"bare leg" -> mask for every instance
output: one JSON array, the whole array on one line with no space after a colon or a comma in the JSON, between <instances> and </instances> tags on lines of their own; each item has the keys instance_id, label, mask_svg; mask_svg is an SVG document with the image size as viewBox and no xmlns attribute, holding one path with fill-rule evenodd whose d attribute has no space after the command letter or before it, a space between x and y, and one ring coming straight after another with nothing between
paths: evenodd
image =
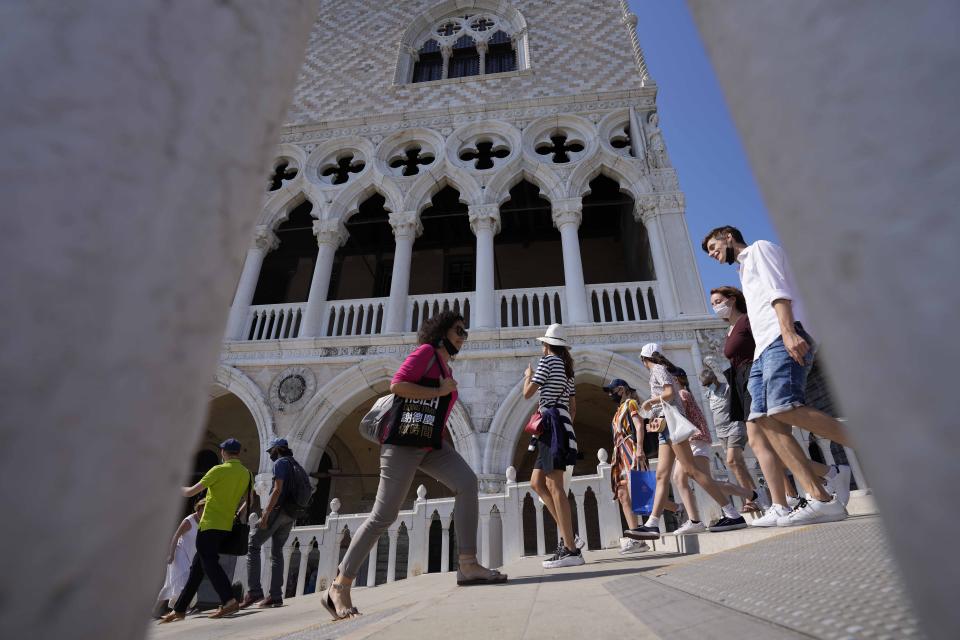
<instances>
[{"instance_id":1,"label":"bare leg","mask_svg":"<svg viewBox=\"0 0 960 640\"><path fill-rule=\"evenodd\" d=\"M846 428L834 418L822 412L807 406L803 406L778 414L774 418L781 422L799 427L825 439L834 441L844 446L852 446L850 436Z\"/></svg>"},{"instance_id":2,"label":"bare leg","mask_svg":"<svg viewBox=\"0 0 960 640\"><path fill-rule=\"evenodd\" d=\"M618 497L628 528L633 529L637 528L638 524L638 520L637 516L633 511L629 489L625 483L618 486Z\"/></svg>"},{"instance_id":3,"label":"bare leg","mask_svg":"<svg viewBox=\"0 0 960 640\"><path fill-rule=\"evenodd\" d=\"M671 445L677 459L684 471L692 477L720 506L727 506L727 499L722 491L709 473L704 473L695 463L693 454L687 441L680 443L675 443Z\"/></svg>"},{"instance_id":4,"label":"bare leg","mask_svg":"<svg viewBox=\"0 0 960 640\"><path fill-rule=\"evenodd\" d=\"M699 521L700 519L696 497L689 484L690 476L683 471L681 465L674 465L672 476L674 486L686 510L691 521Z\"/></svg>"},{"instance_id":5,"label":"bare leg","mask_svg":"<svg viewBox=\"0 0 960 640\"><path fill-rule=\"evenodd\" d=\"M832 499L821 483L821 479L811 468L811 461L807 458L799 444L793 436L791 425L781 422L775 418L768 416L757 421L767 437L775 452L790 470L803 489L815 499L823 501L828 501Z\"/></svg>"},{"instance_id":6,"label":"bare leg","mask_svg":"<svg viewBox=\"0 0 960 640\"><path fill-rule=\"evenodd\" d=\"M559 522L556 505L554 503L553 495L547 485L547 476L541 469L534 469L531 476L531 487L541 499L559 529Z\"/></svg>"},{"instance_id":7,"label":"bare leg","mask_svg":"<svg viewBox=\"0 0 960 640\"><path fill-rule=\"evenodd\" d=\"M771 503L786 507L787 483L784 465L773 448L764 429L755 421L746 422L749 443L759 463L771 495Z\"/></svg>"},{"instance_id":8,"label":"bare leg","mask_svg":"<svg viewBox=\"0 0 960 640\"><path fill-rule=\"evenodd\" d=\"M746 500L752 497L753 491L736 484L717 480L712 481L718 486L725 496L731 496L736 495ZM699 470L708 476L712 478L709 459L702 456L693 456L694 463Z\"/></svg>"},{"instance_id":9,"label":"bare leg","mask_svg":"<svg viewBox=\"0 0 960 640\"><path fill-rule=\"evenodd\" d=\"M563 477L564 471L560 470L556 470L549 473L546 478L547 486L553 497L554 506L557 511L557 524L563 538L564 546L571 551L576 551L576 546L574 540L574 536L571 513L568 498L563 486Z\"/></svg>"},{"instance_id":10,"label":"bare leg","mask_svg":"<svg viewBox=\"0 0 960 640\"><path fill-rule=\"evenodd\" d=\"M658 462L656 470L656 487L653 507L651 517L660 517L668 500L668 491L671 474L674 464L676 458L670 445L666 444L660 444L658 452Z\"/></svg>"},{"instance_id":11,"label":"bare leg","mask_svg":"<svg viewBox=\"0 0 960 640\"><path fill-rule=\"evenodd\" d=\"M739 485L751 491L755 491L756 487L744 461L742 448L736 447L732 447L727 449L726 456L726 462L729 470Z\"/></svg>"}]
</instances>

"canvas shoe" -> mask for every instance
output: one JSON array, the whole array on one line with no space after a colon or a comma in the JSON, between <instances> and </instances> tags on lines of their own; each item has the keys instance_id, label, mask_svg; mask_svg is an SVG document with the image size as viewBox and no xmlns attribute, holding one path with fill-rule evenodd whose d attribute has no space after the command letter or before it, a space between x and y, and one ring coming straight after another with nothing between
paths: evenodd
<instances>
[{"instance_id":1,"label":"canvas shoe","mask_svg":"<svg viewBox=\"0 0 960 640\"><path fill-rule=\"evenodd\" d=\"M785 507L778 505L773 505L765 511L763 516L755 519L750 522L750 526L757 527L777 527L779 518L789 515L791 511Z\"/></svg>"},{"instance_id":2,"label":"canvas shoe","mask_svg":"<svg viewBox=\"0 0 960 640\"><path fill-rule=\"evenodd\" d=\"M836 471L836 475L827 480L826 487L828 492L835 495L844 506L848 504L850 496L850 491L851 469L848 465L832 465Z\"/></svg>"},{"instance_id":3,"label":"canvas shoe","mask_svg":"<svg viewBox=\"0 0 960 640\"><path fill-rule=\"evenodd\" d=\"M578 549L571 551L564 547L555 559L544 561L542 565L544 569L550 569L577 566L585 564L581 551Z\"/></svg>"},{"instance_id":4,"label":"canvas shoe","mask_svg":"<svg viewBox=\"0 0 960 640\"><path fill-rule=\"evenodd\" d=\"M620 555L624 555L649 551L650 549L649 545L645 542L629 539L631 538L620 538L620 549L619 551Z\"/></svg>"},{"instance_id":5,"label":"canvas shoe","mask_svg":"<svg viewBox=\"0 0 960 640\"><path fill-rule=\"evenodd\" d=\"M623 535L634 540L660 540L661 534L659 527L649 527L642 525L634 529L624 530Z\"/></svg>"},{"instance_id":6,"label":"canvas shoe","mask_svg":"<svg viewBox=\"0 0 960 640\"><path fill-rule=\"evenodd\" d=\"M672 533L675 535L692 535L706 532L707 528L703 522L693 522L688 520Z\"/></svg>"},{"instance_id":7,"label":"canvas shoe","mask_svg":"<svg viewBox=\"0 0 960 640\"><path fill-rule=\"evenodd\" d=\"M810 524L839 521L847 518L847 513L845 508L838 498L834 497L830 502L821 502L817 500L806 500L788 515L778 519L777 524L780 527L800 526Z\"/></svg>"},{"instance_id":8,"label":"canvas shoe","mask_svg":"<svg viewBox=\"0 0 960 640\"><path fill-rule=\"evenodd\" d=\"M746 528L747 526L745 519L741 516L734 518L725 517L722 517L715 523L709 527L709 532L719 532L728 531Z\"/></svg>"}]
</instances>

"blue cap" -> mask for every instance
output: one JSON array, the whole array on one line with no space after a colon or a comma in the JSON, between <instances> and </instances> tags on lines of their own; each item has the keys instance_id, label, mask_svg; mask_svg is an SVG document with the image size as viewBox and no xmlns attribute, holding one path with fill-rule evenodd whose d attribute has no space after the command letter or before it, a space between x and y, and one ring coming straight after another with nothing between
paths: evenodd
<instances>
[{"instance_id":1,"label":"blue cap","mask_svg":"<svg viewBox=\"0 0 960 640\"><path fill-rule=\"evenodd\" d=\"M219 445L219 449L232 453L237 453L241 452L242 448L241 443L234 438L228 438Z\"/></svg>"},{"instance_id":2,"label":"blue cap","mask_svg":"<svg viewBox=\"0 0 960 640\"><path fill-rule=\"evenodd\" d=\"M280 447L289 448L288 441L284 438L274 438L270 440L270 441L266 450L267 452L276 447Z\"/></svg>"},{"instance_id":3,"label":"blue cap","mask_svg":"<svg viewBox=\"0 0 960 640\"><path fill-rule=\"evenodd\" d=\"M624 387L630 390L634 390L631 386L622 379L617 378L613 380L607 385L603 387L604 391L609 392L614 388L620 386Z\"/></svg>"}]
</instances>

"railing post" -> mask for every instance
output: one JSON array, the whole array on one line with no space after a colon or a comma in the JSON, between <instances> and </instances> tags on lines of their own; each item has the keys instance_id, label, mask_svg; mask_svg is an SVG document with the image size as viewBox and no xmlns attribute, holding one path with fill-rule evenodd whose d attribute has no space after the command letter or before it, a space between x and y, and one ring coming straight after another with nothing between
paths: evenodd
<instances>
[{"instance_id":1,"label":"railing post","mask_svg":"<svg viewBox=\"0 0 960 640\"><path fill-rule=\"evenodd\" d=\"M286 592L291 566L291 562L292 554L294 549L291 541L290 543L284 545L283 550L283 578L281 586L281 597L286 597ZM263 584L270 584L269 582Z\"/></svg>"},{"instance_id":2,"label":"railing post","mask_svg":"<svg viewBox=\"0 0 960 640\"><path fill-rule=\"evenodd\" d=\"M265 226L259 226L256 231L254 243L248 250L241 276L230 312L226 334L226 338L232 340L241 340L246 337L247 321L264 259L267 254L279 246L279 240L272 230Z\"/></svg>"},{"instance_id":3,"label":"railing post","mask_svg":"<svg viewBox=\"0 0 960 640\"><path fill-rule=\"evenodd\" d=\"M478 556L480 563L484 566L489 567L491 555L490 552L490 513L480 513L480 529Z\"/></svg>"},{"instance_id":4,"label":"railing post","mask_svg":"<svg viewBox=\"0 0 960 640\"><path fill-rule=\"evenodd\" d=\"M449 530L452 520L448 518L445 520L441 519L442 534L441 549L441 566L440 570L443 574L450 570L449 558L450 552L450 545Z\"/></svg>"},{"instance_id":5,"label":"railing post","mask_svg":"<svg viewBox=\"0 0 960 640\"><path fill-rule=\"evenodd\" d=\"M544 555L546 552L544 534L544 518L543 514L544 504L538 497L534 502L536 511L536 525L537 529L536 533L537 543L537 555Z\"/></svg>"},{"instance_id":6,"label":"railing post","mask_svg":"<svg viewBox=\"0 0 960 640\"><path fill-rule=\"evenodd\" d=\"M308 558L312 549L312 545L310 539L305 542L298 538L300 555L300 563L298 569L295 592L294 596L304 595Z\"/></svg>"},{"instance_id":7,"label":"railing post","mask_svg":"<svg viewBox=\"0 0 960 640\"><path fill-rule=\"evenodd\" d=\"M386 578L387 583L391 583L395 581L397 548L399 526L395 522L388 530L388 564Z\"/></svg>"},{"instance_id":8,"label":"railing post","mask_svg":"<svg viewBox=\"0 0 960 640\"><path fill-rule=\"evenodd\" d=\"M554 223L561 233L563 257L567 314L564 318L564 324L580 324L589 322L587 299L583 273L578 231L582 218L582 198L570 198L552 203L552 214Z\"/></svg>"},{"instance_id":9,"label":"railing post","mask_svg":"<svg viewBox=\"0 0 960 640\"><path fill-rule=\"evenodd\" d=\"M317 337L321 335L334 259L337 249L345 243L349 236L345 228L339 221L331 220L314 220L313 229L318 245L318 252L309 292L307 304L301 326L300 337Z\"/></svg>"},{"instance_id":10,"label":"railing post","mask_svg":"<svg viewBox=\"0 0 960 640\"><path fill-rule=\"evenodd\" d=\"M368 566L366 587L372 587L376 585L377 564L379 545L380 540L378 539L373 546L369 555L368 556Z\"/></svg>"},{"instance_id":11,"label":"railing post","mask_svg":"<svg viewBox=\"0 0 960 640\"><path fill-rule=\"evenodd\" d=\"M573 491L578 521L576 534L579 535L582 540L587 541L587 533L585 509L585 490Z\"/></svg>"},{"instance_id":12,"label":"railing post","mask_svg":"<svg viewBox=\"0 0 960 640\"><path fill-rule=\"evenodd\" d=\"M386 316L385 333L395 333L404 332L408 307L408 299L410 272L413 246L416 238L423 232L417 211L390 215L390 223L393 229L395 240L395 247L390 296Z\"/></svg>"}]
</instances>

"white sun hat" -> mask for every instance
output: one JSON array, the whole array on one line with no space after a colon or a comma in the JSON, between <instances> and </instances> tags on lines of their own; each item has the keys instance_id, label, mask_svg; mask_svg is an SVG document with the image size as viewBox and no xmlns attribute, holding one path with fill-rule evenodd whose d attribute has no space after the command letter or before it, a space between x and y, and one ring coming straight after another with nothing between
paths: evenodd
<instances>
[{"instance_id":1,"label":"white sun hat","mask_svg":"<svg viewBox=\"0 0 960 640\"><path fill-rule=\"evenodd\" d=\"M544 336L537 338L537 341L556 346L565 347L569 347L565 334L565 331L560 324L553 324L548 327Z\"/></svg>"},{"instance_id":2,"label":"white sun hat","mask_svg":"<svg viewBox=\"0 0 960 640\"><path fill-rule=\"evenodd\" d=\"M649 358L653 356L654 353L662 351L661 350L660 344L653 342L649 343L646 343L642 348L640 353L641 357Z\"/></svg>"}]
</instances>

